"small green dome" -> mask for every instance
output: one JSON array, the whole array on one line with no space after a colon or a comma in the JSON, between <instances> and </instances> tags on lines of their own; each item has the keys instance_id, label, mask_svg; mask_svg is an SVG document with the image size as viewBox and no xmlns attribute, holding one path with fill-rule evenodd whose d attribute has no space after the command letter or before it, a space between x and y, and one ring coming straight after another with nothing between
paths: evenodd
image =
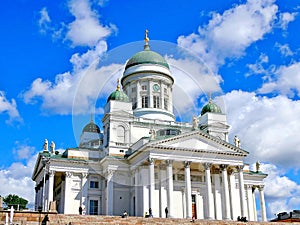
<instances>
[{"instance_id":1,"label":"small green dome","mask_svg":"<svg viewBox=\"0 0 300 225\"><path fill-rule=\"evenodd\" d=\"M203 107L201 112L201 116L208 112L213 113L222 113L222 112L219 106L212 102L212 100L210 99L208 104L207 104Z\"/></svg>"},{"instance_id":2,"label":"small green dome","mask_svg":"<svg viewBox=\"0 0 300 225\"><path fill-rule=\"evenodd\" d=\"M168 69L170 69L168 64L164 58L159 54L149 49L149 46L145 46L144 50L137 53L128 61L125 67L125 70L133 66L143 64L153 64L160 65Z\"/></svg>"},{"instance_id":3,"label":"small green dome","mask_svg":"<svg viewBox=\"0 0 300 225\"><path fill-rule=\"evenodd\" d=\"M127 95L122 91L118 88L117 90L111 93L107 100L108 103L110 100L114 100L126 102L129 102L129 99Z\"/></svg>"},{"instance_id":4,"label":"small green dome","mask_svg":"<svg viewBox=\"0 0 300 225\"><path fill-rule=\"evenodd\" d=\"M84 127L82 132L89 132L96 133L100 133L100 128L92 121Z\"/></svg>"}]
</instances>

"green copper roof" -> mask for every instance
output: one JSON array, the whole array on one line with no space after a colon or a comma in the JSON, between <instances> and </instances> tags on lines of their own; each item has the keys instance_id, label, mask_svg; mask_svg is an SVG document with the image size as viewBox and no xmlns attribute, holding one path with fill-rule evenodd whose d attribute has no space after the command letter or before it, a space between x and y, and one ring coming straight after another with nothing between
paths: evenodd
<instances>
[{"instance_id":1,"label":"green copper roof","mask_svg":"<svg viewBox=\"0 0 300 225\"><path fill-rule=\"evenodd\" d=\"M133 66L143 64L153 64L160 65L168 69L169 69L169 66L165 59L159 54L149 49L149 46L145 46L144 50L137 53L128 61L125 67L125 69L127 69Z\"/></svg>"},{"instance_id":2,"label":"green copper roof","mask_svg":"<svg viewBox=\"0 0 300 225\"><path fill-rule=\"evenodd\" d=\"M111 93L107 100L108 103L111 100L116 100L125 102L129 102L129 99L127 95L122 91L117 89L117 90Z\"/></svg>"},{"instance_id":3,"label":"green copper roof","mask_svg":"<svg viewBox=\"0 0 300 225\"><path fill-rule=\"evenodd\" d=\"M210 98L208 105L207 103L204 107L203 107L201 112L201 116L208 112L213 113L222 113L222 112L219 106L212 102Z\"/></svg>"},{"instance_id":4,"label":"green copper roof","mask_svg":"<svg viewBox=\"0 0 300 225\"><path fill-rule=\"evenodd\" d=\"M96 133L100 133L100 128L92 121L89 123L84 127L82 132L89 132Z\"/></svg>"}]
</instances>

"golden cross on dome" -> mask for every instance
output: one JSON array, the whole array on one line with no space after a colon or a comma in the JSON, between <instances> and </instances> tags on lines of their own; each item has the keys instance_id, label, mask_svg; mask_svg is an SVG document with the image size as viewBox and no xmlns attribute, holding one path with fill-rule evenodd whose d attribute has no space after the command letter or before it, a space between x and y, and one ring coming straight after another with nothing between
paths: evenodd
<instances>
[{"instance_id":1,"label":"golden cross on dome","mask_svg":"<svg viewBox=\"0 0 300 225\"><path fill-rule=\"evenodd\" d=\"M148 34L149 32L147 28L145 31L145 39L144 37L145 44L148 44L149 40Z\"/></svg>"}]
</instances>

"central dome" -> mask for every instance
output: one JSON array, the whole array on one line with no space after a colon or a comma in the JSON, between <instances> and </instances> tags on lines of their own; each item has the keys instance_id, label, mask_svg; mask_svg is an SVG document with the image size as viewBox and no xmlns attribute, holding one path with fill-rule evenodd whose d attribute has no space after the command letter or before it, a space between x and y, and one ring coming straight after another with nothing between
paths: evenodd
<instances>
[{"instance_id":1,"label":"central dome","mask_svg":"<svg viewBox=\"0 0 300 225\"><path fill-rule=\"evenodd\" d=\"M168 69L170 69L168 64L164 58L159 54L149 49L149 46L146 46L144 50L137 53L128 61L125 67L125 70L133 66L143 64L153 64L160 65Z\"/></svg>"}]
</instances>

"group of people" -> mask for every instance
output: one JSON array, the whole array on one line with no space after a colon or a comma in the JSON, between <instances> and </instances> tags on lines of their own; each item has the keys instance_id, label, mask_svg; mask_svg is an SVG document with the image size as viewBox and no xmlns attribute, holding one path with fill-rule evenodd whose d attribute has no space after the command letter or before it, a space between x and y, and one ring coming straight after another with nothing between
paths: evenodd
<instances>
[{"instance_id":1,"label":"group of people","mask_svg":"<svg viewBox=\"0 0 300 225\"><path fill-rule=\"evenodd\" d=\"M237 219L237 221L245 222L249 222L248 221L246 217L242 217L238 216Z\"/></svg>"}]
</instances>

